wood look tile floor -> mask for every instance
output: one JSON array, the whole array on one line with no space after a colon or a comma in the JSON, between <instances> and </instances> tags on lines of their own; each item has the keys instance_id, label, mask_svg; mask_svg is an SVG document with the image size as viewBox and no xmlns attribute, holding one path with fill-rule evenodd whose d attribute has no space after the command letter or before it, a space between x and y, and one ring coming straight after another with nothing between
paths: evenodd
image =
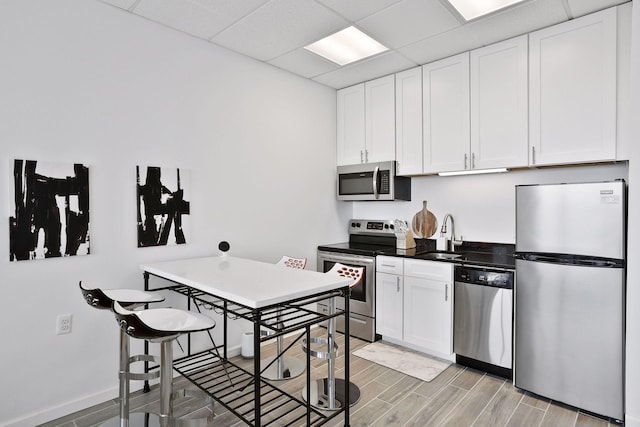
<instances>
[{"instance_id":1,"label":"wood look tile floor","mask_svg":"<svg viewBox=\"0 0 640 427\"><path fill-rule=\"evenodd\" d=\"M516 389L511 382L470 368L453 364L431 382L425 382L355 356L351 356L351 381L359 386L361 393L361 400L351 408L350 425L356 427L403 426L489 427L613 427L617 424ZM45 427L88 427L95 426L119 413L117 398L41 425ZM158 411L158 388L154 385L150 393L134 392L131 397L131 411ZM196 399L182 399L176 403L175 412L192 418L209 414L210 409L202 406L201 401ZM241 426L245 424L238 418L216 403L214 411L216 416L211 426ZM291 393L299 393L304 384L305 374L293 379L277 382L279 386ZM315 358L312 362L312 378L326 377L326 362ZM250 371L253 361L239 356L231 360ZM261 358L275 353L275 344L268 343L262 347ZM350 342L352 352L368 343L353 337ZM295 344L287 354L304 358L300 345ZM332 427L344 425L344 417L340 415L325 425ZM188 381L181 377L174 380L175 387L192 387ZM344 356L338 358L336 375L340 377L344 368ZM311 334L322 335L326 330L317 327ZM337 340L342 349L343 336Z\"/></svg>"}]
</instances>

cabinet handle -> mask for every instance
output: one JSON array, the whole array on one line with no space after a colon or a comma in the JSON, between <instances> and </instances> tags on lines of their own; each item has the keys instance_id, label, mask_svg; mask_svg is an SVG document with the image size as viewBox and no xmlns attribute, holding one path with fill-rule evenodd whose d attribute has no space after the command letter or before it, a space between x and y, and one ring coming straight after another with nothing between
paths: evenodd
<instances>
[{"instance_id":1,"label":"cabinet handle","mask_svg":"<svg viewBox=\"0 0 640 427\"><path fill-rule=\"evenodd\" d=\"M361 155L361 163L364 163L363 151L362 149L360 153Z\"/></svg>"},{"instance_id":2,"label":"cabinet handle","mask_svg":"<svg viewBox=\"0 0 640 427\"><path fill-rule=\"evenodd\" d=\"M445 284L445 302L448 301L448 284Z\"/></svg>"},{"instance_id":3,"label":"cabinet handle","mask_svg":"<svg viewBox=\"0 0 640 427\"><path fill-rule=\"evenodd\" d=\"M368 150L365 149L365 162L368 163Z\"/></svg>"},{"instance_id":4,"label":"cabinet handle","mask_svg":"<svg viewBox=\"0 0 640 427\"><path fill-rule=\"evenodd\" d=\"M535 146L532 146L532 164L536 164L535 154L536 154L535 150Z\"/></svg>"},{"instance_id":5,"label":"cabinet handle","mask_svg":"<svg viewBox=\"0 0 640 427\"><path fill-rule=\"evenodd\" d=\"M395 278L397 279L397 292L400 292L400 277Z\"/></svg>"},{"instance_id":6,"label":"cabinet handle","mask_svg":"<svg viewBox=\"0 0 640 427\"><path fill-rule=\"evenodd\" d=\"M471 169L475 169L476 168L475 163L475 153L472 153L471 162Z\"/></svg>"},{"instance_id":7,"label":"cabinet handle","mask_svg":"<svg viewBox=\"0 0 640 427\"><path fill-rule=\"evenodd\" d=\"M465 152L464 157L464 169L467 170L468 168L467 164L468 156Z\"/></svg>"}]
</instances>

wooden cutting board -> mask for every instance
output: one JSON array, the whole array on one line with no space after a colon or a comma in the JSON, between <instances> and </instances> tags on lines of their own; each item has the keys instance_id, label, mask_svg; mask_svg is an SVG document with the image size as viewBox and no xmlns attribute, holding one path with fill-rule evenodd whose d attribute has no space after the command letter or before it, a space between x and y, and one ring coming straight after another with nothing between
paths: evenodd
<instances>
[{"instance_id":1,"label":"wooden cutting board","mask_svg":"<svg viewBox=\"0 0 640 427\"><path fill-rule=\"evenodd\" d=\"M423 203L423 209L415 214L412 221L412 227L414 232L417 237L422 238L428 238L435 234L438 225L437 220L434 214L427 209L427 203L426 199Z\"/></svg>"}]
</instances>

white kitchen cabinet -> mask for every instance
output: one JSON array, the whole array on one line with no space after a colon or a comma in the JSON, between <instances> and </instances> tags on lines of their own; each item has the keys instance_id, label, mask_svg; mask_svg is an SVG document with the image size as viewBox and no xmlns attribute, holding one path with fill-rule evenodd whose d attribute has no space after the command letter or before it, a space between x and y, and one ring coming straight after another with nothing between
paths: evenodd
<instances>
[{"instance_id":1,"label":"white kitchen cabinet","mask_svg":"<svg viewBox=\"0 0 640 427\"><path fill-rule=\"evenodd\" d=\"M397 175L417 175L423 173L423 134L422 123L423 119L422 100L422 70L420 66L395 75L396 122L396 147Z\"/></svg>"},{"instance_id":2,"label":"white kitchen cabinet","mask_svg":"<svg viewBox=\"0 0 640 427\"><path fill-rule=\"evenodd\" d=\"M418 347L432 354L452 360L453 358L453 265L445 262L414 260L406 259L404 265L404 315L403 340L410 345Z\"/></svg>"},{"instance_id":3,"label":"white kitchen cabinet","mask_svg":"<svg viewBox=\"0 0 640 427\"><path fill-rule=\"evenodd\" d=\"M395 160L395 75L389 75L365 83L365 126L366 130L365 137L365 162L377 162L382 161Z\"/></svg>"},{"instance_id":4,"label":"white kitchen cabinet","mask_svg":"<svg viewBox=\"0 0 640 427\"><path fill-rule=\"evenodd\" d=\"M423 65L423 173L429 173L463 170L469 167L470 128L469 103L469 51L461 54L432 63Z\"/></svg>"},{"instance_id":5,"label":"white kitchen cabinet","mask_svg":"<svg viewBox=\"0 0 640 427\"><path fill-rule=\"evenodd\" d=\"M612 160L616 157L616 54L617 15L615 7L600 12L588 15L529 34L530 58L529 86L530 106L530 165L568 164L573 163Z\"/></svg>"},{"instance_id":6,"label":"white kitchen cabinet","mask_svg":"<svg viewBox=\"0 0 640 427\"><path fill-rule=\"evenodd\" d=\"M528 39L526 35L474 50L470 52L470 100L471 128L469 169L482 169L506 167L524 167L528 165Z\"/></svg>"},{"instance_id":7,"label":"white kitchen cabinet","mask_svg":"<svg viewBox=\"0 0 640 427\"><path fill-rule=\"evenodd\" d=\"M378 256L376 259L376 333L388 339L403 340L403 259L401 258Z\"/></svg>"},{"instance_id":8,"label":"white kitchen cabinet","mask_svg":"<svg viewBox=\"0 0 640 427\"><path fill-rule=\"evenodd\" d=\"M363 152L365 145L365 98L364 83L363 83L337 91L337 164L341 165L361 163L364 157Z\"/></svg>"},{"instance_id":9,"label":"white kitchen cabinet","mask_svg":"<svg viewBox=\"0 0 640 427\"><path fill-rule=\"evenodd\" d=\"M394 76L390 75L343 89L337 91L337 164L342 165L395 160L395 91Z\"/></svg>"}]
</instances>

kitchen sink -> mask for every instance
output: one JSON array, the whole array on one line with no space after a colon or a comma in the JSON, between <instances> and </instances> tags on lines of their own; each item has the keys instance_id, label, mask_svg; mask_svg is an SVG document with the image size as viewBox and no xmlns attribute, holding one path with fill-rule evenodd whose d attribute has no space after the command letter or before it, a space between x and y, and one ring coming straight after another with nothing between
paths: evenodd
<instances>
[{"instance_id":1,"label":"kitchen sink","mask_svg":"<svg viewBox=\"0 0 640 427\"><path fill-rule=\"evenodd\" d=\"M421 259L430 260L452 260L457 259L462 257L462 254L447 252L429 252L431 253L427 253L420 256Z\"/></svg>"}]
</instances>

